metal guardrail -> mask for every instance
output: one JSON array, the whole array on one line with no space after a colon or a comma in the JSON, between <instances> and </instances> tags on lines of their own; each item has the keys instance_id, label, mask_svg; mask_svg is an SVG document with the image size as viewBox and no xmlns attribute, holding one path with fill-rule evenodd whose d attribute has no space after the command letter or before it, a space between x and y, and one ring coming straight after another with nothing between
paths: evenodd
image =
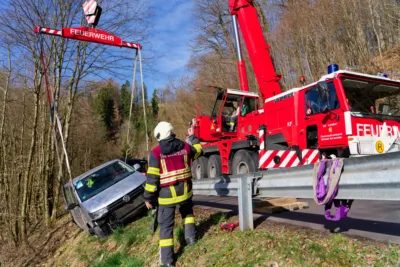
<instances>
[{"instance_id":1,"label":"metal guardrail","mask_svg":"<svg viewBox=\"0 0 400 267\"><path fill-rule=\"evenodd\" d=\"M196 180L193 185L194 194L203 195L230 196L239 196L239 223L242 230L249 228L253 229L252 200L252 196L267 197L284 197L313 198L314 194L313 189L313 171L314 165L306 165L299 167L292 168L274 169L248 174L224 176L212 179L204 179ZM339 182L337 199L372 200L400 200L400 152L394 152L385 154L344 159L344 169Z\"/></svg>"}]
</instances>

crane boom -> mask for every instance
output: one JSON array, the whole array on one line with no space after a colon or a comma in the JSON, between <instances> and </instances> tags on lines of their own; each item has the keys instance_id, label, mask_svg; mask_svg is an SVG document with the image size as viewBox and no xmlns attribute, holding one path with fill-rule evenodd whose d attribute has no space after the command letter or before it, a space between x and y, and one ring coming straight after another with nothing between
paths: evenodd
<instances>
[{"instance_id":1,"label":"crane boom","mask_svg":"<svg viewBox=\"0 0 400 267\"><path fill-rule=\"evenodd\" d=\"M257 13L252 0L229 0L229 6L230 12L233 17L234 26L236 30L236 16L240 27L245 44L247 48L256 78L260 88L261 95L264 100L276 95L282 93L280 86L278 82L282 77L276 74L269 51L269 47L266 42L262 29L259 22ZM237 38L236 42L238 53L238 68L241 86L241 89L245 91L248 87L245 67L244 62L241 56L240 45Z\"/></svg>"}]
</instances>

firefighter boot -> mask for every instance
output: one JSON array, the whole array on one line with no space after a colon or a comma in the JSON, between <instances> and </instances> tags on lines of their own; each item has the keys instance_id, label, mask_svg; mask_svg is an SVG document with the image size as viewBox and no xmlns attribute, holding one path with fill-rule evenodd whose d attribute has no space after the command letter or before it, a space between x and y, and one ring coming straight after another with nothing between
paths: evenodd
<instances>
[{"instance_id":1,"label":"firefighter boot","mask_svg":"<svg viewBox=\"0 0 400 267\"><path fill-rule=\"evenodd\" d=\"M190 246L194 245L197 241L195 237L190 237L192 238L185 239L187 245Z\"/></svg>"}]
</instances>

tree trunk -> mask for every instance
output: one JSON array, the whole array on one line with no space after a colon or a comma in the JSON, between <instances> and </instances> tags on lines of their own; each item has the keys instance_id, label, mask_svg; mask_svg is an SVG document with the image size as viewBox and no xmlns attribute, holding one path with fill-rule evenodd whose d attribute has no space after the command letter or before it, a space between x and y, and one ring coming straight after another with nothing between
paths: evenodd
<instances>
[{"instance_id":1,"label":"tree trunk","mask_svg":"<svg viewBox=\"0 0 400 267\"><path fill-rule=\"evenodd\" d=\"M381 38L376 28L375 21L375 14L373 4L371 0L368 0L368 5L370 13L371 21L374 34L377 39L377 44L380 58L381 56L382 58L382 53Z\"/></svg>"},{"instance_id":2,"label":"tree trunk","mask_svg":"<svg viewBox=\"0 0 400 267\"><path fill-rule=\"evenodd\" d=\"M68 99L67 112L64 124L64 133L62 133L64 136L64 141L65 149L67 152L68 144L70 127L74 105L75 98L78 85L80 80L80 76L86 59L86 54L81 55L82 51L86 52L80 43L77 50L77 57L74 68L69 85L68 95ZM64 160L67 160L64 153L62 153L61 158L61 164L55 184L55 189L51 219L53 222L56 218L57 214L58 203L60 195L60 192L62 184L62 173ZM69 179L72 179L70 172L69 175ZM79 58L82 56L82 59Z\"/></svg>"},{"instance_id":3,"label":"tree trunk","mask_svg":"<svg viewBox=\"0 0 400 267\"><path fill-rule=\"evenodd\" d=\"M21 237L22 241L26 241L27 227L27 213L28 193L29 187L28 189L30 175L32 166L32 161L36 145L37 140L37 134L38 116L39 110L40 88L40 81L36 86L34 94L34 108L33 121L33 125L31 133L31 140L28 157L27 163L25 168L25 172L23 178L23 184L22 201L20 213L21 219L20 229Z\"/></svg>"}]
</instances>

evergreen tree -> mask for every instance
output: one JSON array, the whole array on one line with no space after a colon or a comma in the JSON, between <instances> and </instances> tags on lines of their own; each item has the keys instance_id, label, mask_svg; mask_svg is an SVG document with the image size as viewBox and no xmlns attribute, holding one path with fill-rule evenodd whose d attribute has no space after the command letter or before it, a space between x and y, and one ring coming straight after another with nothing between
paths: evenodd
<instances>
[{"instance_id":1,"label":"evergreen tree","mask_svg":"<svg viewBox=\"0 0 400 267\"><path fill-rule=\"evenodd\" d=\"M127 81L121 86L119 100L120 98L119 105L120 103L119 107L121 112L121 115L124 120L128 119L129 115L130 108L131 96L129 88L130 88L130 84L129 81Z\"/></svg>"},{"instance_id":2,"label":"evergreen tree","mask_svg":"<svg viewBox=\"0 0 400 267\"><path fill-rule=\"evenodd\" d=\"M148 93L146 84L144 84L144 96L145 102L147 105L148 101Z\"/></svg>"},{"instance_id":3,"label":"evergreen tree","mask_svg":"<svg viewBox=\"0 0 400 267\"><path fill-rule=\"evenodd\" d=\"M108 138L111 138L115 129L114 128L114 118L115 114L114 105L114 86L110 83L105 84L99 91L97 97L94 102L94 106L95 112L100 116L103 125L106 129L108 133Z\"/></svg>"},{"instance_id":4,"label":"evergreen tree","mask_svg":"<svg viewBox=\"0 0 400 267\"><path fill-rule=\"evenodd\" d=\"M151 101L151 105L153 118L157 118L158 117L159 107L158 105L159 101L157 93L157 89L156 88L153 92L153 93Z\"/></svg>"},{"instance_id":5,"label":"evergreen tree","mask_svg":"<svg viewBox=\"0 0 400 267\"><path fill-rule=\"evenodd\" d=\"M138 102L141 103L142 103L142 92L141 83L137 83L137 87L136 85L137 90ZM144 94L144 98L146 105L148 102L148 96L147 87L145 83L143 88Z\"/></svg>"}]
</instances>

